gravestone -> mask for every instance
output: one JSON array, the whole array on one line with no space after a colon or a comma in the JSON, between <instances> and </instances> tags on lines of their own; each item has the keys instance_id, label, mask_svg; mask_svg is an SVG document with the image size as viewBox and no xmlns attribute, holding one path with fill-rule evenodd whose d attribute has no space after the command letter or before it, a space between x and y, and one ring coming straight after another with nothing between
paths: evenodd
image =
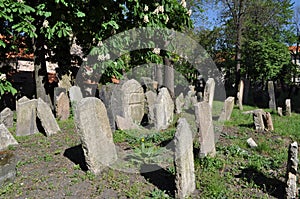
<instances>
[{"instance_id":1,"label":"gravestone","mask_svg":"<svg viewBox=\"0 0 300 199\"><path fill-rule=\"evenodd\" d=\"M154 108L155 103L157 96L158 95L154 92L152 91L148 91L145 93L146 101L146 111L145 111L148 115L148 120L149 124L151 124L155 121Z\"/></svg>"},{"instance_id":2,"label":"gravestone","mask_svg":"<svg viewBox=\"0 0 300 199\"><path fill-rule=\"evenodd\" d=\"M13 110L12 112L9 108L5 108L5 109L1 111L0 116L0 123L2 123L8 128L14 127L13 126Z\"/></svg>"},{"instance_id":3,"label":"gravestone","mask_svg":"<svg viewBox=\"0 0 300 199\"><path fill-rule=\"evenodd\" d=\"M174 112L174 104L172 99L169 93L167 88L161 88L154 106L154 110L155 120L154 124L156 129L159 130L163 129L167 129L173 120Z\"/></svg>"},{"instance_id":4,"label":"gravestone","mask_svg":"<svg viewBox=\"0 0 300 199\"><path fill-rule=\"evenodd\" d=\"M254 148L258 146L256 143L253 139L254 138L251 138L247 139L247 141L248 145L252 148Z\"/></svg>"},{"instance_id":5,"label":"gravestone","mask_svg":"<svg viewBox=\"0 0 300 199\"><path fill-rule=\"evenodd\" d=\"M132 120L129 120L123 117L117 115L116 118L116 123L117 129L122 130L128 130L139 129L139 126L131 121Z\"/></svg>"},{"instance_id":6,"label":"gravestone","mask_svg":"<svg viewBox=\"0 0 300 199\"><path fill-rule=\"evenodd\" d=\"M283 115L282 107L278 107L277 110L279 116L282 117Z\"/></svg>"},{"instance_id":7,"label":"gravestone","mask_svg":"<svg viewBox=\"0 0 300 199\"><path fill-rule=\"evenodd\" d=\"M147 91L151 91L156 92L157 88L157 82L152 80L151 78L147 77L141 77L140 82L141 82L141 86L144 88L145 92Z\"/></svg>"},{"instance_id":8,"label":"gravestone","mask_svg":"<svg viewBox=\"0 0 300 199\"><path fill-rule=\"evenodd\" d=\"M41 122L42 127L43 127L46 134L46 136L50 136L59 132L60 130L60 129L55 119L50 107L49 107L47 103L45 103L40 97L37 101L37 115Z\"/></svg>"},{"instance_id":9,"label":"gravestone","mask_svg":"<svg viewBox=\"0 0 300 199\"><path fill-rule=\"evenodd\" d=\"M254 110L253 113L253 117L255 128L256 131L259 132L264 132L265 128L264 122L264 118L263 120L265 112L261 109L256 109L258 110Z\"/></svg>"},{"instance_id":10,"label":"gravestone","mask_svg":"<svg viewBox=\"0 0 300 199\"><path fill-rule=\"evenodd\" d=\"M290 99L286 99L286 103L285 101L286 107L286 116L291 116L291 100Z\"/></svg>"},{"instance_id":11,"label":"gravestone","mask_svg":"<svg viewBox=\"0 0 300 199\"><path fill-rule=\"evenodd\" d=\"M136 80L133 79L122 82L113 90L112 97L112 102L111 104L114 117L117 115L121 116L132 121L137 124L140 124L143 118L145 112L144 107L145 109L145 97L142 86L136 81Z\"/></svg>"},{"instance_id":12,"label":"gravestone","mask_svg":"<svg viewBox=\"0 0 300 199\"><path fill-rule=\"evenodd\" d=\"M275 111L276 109L276 101L275 96L274 85L273 81L268 81L268 86L269 102L269 108Z\"/></svg>"},{"instance_id":13,"label":"gravestone","mask_svg":"<svg viewBox=\"0 0 300 199\"><path fill-rule=\"evenodd\" d=\"M67 89L66 88L56 87L54 89L54 98L53 101L55 106L57 104L57 100L61 93L65 93L67 96Z\"/></svg>"},{"instance_id":14,"label":"gravestone","mask_svg":"<svg viewBox=\"0 0 300 199\"><path fill-rule=\"evenodd\" d=\"M234 107L234 97L229 97L225 100L224 105L224 106L222 110L222 111L218 120L221 121L225 121L230 120L231 115Z\"/></svg>"},{"instance_id":15,"label":"gravestone","mask_svg":"<svg viewBox=\"0 0 300 199\"><path fill-rule=\"evenodd\" d=\"M16 135L19 136L31 135L37 133L38 131L36 124L36 118L37 114L36 113L37 101L38 100L34 99L22 103L18 102L17 117L16 131Z\"/></svg>"},{"instance_id":16,"label":"gravestone","mask_svg":"<svg viewBox=\"0 0 300 199\"><path fill-rule=\"evenodd\" d=\"M266 112L265 117L268 131L269 130L270 131L274 131L274 128L271 114L268 112Z\"/></svg>"},{"instance_id":17,"label":"gravestone","mask_svg":"<svg viewBox=\"0 0 300 199\"><path fill-rule=\"evenodd\" d=\"M203 101L195 104L195 115L196 125L198 129L200 148L199 156L201 157L209 155L214 156L216 153L215 145L215 141L214 128L212 120L212 114L211 107L207 102Z\"/></svg>"},{"instance_id":18,"label":"gravestone","mask_svg":"<svg viewBox=\"0 0 300 199\"><path fill-rule=\"evenodd\" d=\"M5 184L11 182L13 182L16 176L16 166L18 161L16 156L10 151L0 151L0 187Z\"/></svg>"},{"instance_id":19,"label":"gravestone","mask_svg":"<svg viewBox=\"0 0 300 199\"><path fill-rule=\"evenodd\" d=\"M181 113L185 102L184 98L183 93L179 93L181 94L176 98L175 103L176 113L179 114Z\"/></svg>"},{"instance_id":20,"label":"gravestone","mask_svg":"<svg viewBox=\"0 0 300 199\"><path fill-rule=\"evenodd\" d=\"M298 193L297 184L297 179L298 161L299 163L298 156L298 146L297 142L294 142L290 144L288 154L288 159L286 177L286 189L285 187L286 192L286 196L285 198L289 199L293 199L297 198L297 191Z\"/></svg>"},{"instance_id":21,"label":"gravestone","mask_svg":"<svg viewBox=\"0 0 300 199\"><path fill-rule=\"evenodd\" d=\"M189 109L189 108L194 106L195 103L197 103L197 98L195 88L194 86L189 86L189 91L188 91L186 96L185 97L184 109Z\"/></svg>"},{"instance_id":22,"label":"gravestone","mask_svg":"<svg viewBox=\"0 0 300 199\"><path fill-rule=\"evenodd\" d=\"M195 180L194 166L193 147L193 136L188 123L185 118L179 118L177 128L175 135L174 141L175 145L175 162L176 178L175 182L176 186L176 198L185 198L191 194L196 189Z\"/></svg>"},{"instance_id":23,"label":"gravestone","mask_svg":"<svg viewBox=\"0 0 300 199\"><path fill-rule=\"evenodd\" d=\"M26 102L31 100L29 99L25 96L23 96L23 97L19 99L16 103L16 111L18 111L18 104L21 103Z\"/></svg>"},{"instance_id":24,"label":"gravestone","mask_svg":"<svg viewBox=\"0 0 300 199\"><path fill-rule=\"evenodd\" d=\"M237 102L240 110L243 110L243 100L244 88L244 84L243 80L240 80L240 82L238 86Z\"/></svg>"},{"instance_id":25,"label":"gravestone","mask_svg":"<svg viewBox=\"0 0 300 199\"><path fill-rule=\"evenodd\" d=\"M73 107L74 104L76 106L83 97L80 87L76 86L72 86L71 88L70 86L69 93L70 101Z\"/></svg>"},{"instance_id":26,"label":"gravestone","mask_svg":"<svg viewBox=\"0 0 300 199\"><path fill-rule=\"evenodd\" d=\"M75 119L76 123L81 140L86 162L89 169L95 174L99 174L103 169L111 164L117 160L117 154L115 146L113 142L112 132L110 126L108 118L106 109L104 105L100 99L93 97L88 97L81 100L78 104L76 110Z\"/></svg>"},{"instance_id":27,"label":"gravestone","mask_svg":"<svg viewBox=\"0 0 300 199\"><path fill-rule=\"evenodd\" d=\"M56 103L56 117L60 120L67 120L69 118L70 112L70 102L68 97L66 93L62 92L57 98Z\"/></svg>"},{"instance_id":28,"label":"gravestone","mask_svg":"<svg viewBox=\"0 0 300 199\"><path fill-rule=\"evenodd\" d=\"M4 124L0 124L0 150L3 150L7 149L10 145L18 145L18 143L8 130Z\"/></svg>"},{"instance_id":29,"label":"gravestone","mask_svg":"<svg viewBox=\"0 0 300 199\"><path fill-rule=\"evenodd\" d=\"M215 82L213 78L208 78L208 79L205 86L204 90L203 101L207 102L210 106L212 109L214 97L215 87Z\"/></svg>"}]
</instances>

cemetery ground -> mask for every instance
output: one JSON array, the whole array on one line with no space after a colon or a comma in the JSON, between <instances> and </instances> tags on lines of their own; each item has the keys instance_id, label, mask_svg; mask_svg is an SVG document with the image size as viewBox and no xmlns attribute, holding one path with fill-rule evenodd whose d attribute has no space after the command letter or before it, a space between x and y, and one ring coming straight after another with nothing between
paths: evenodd
<instances>
[{"instance_id":1,"label":"cemetery ground","mask_svg":"<svg viewBox=\"0 0 300 199\"><path fill-rule=\"evenodd\" d=\"M34 135L17 137L15 135L15 127L9 129L20 145L8 148L18 156L17 173L15 181L4 185L0 190L0 198L173 198L175 193L175 168L173 164L157 166L159 170L141 174L127 173L108 168L103 171L97 176L88 171L84 162L84 157L79 136L76 132L73 120L71 116L67 121L59 121L61 132L47 137L40 133ZM255 133L252 114L244 114L235 106L230 120L226 122L222 131L218 137L216 145L217 153L215 157L206 157L199 160L198 151L199 145L195 139L194 147L196 186L197 190L191 198L284 198L285 180L288 149L289 144L294 141L300 142L300 114L293 113L290 117L279 117L276 113L272 113L273 121L275 130L271 132ZM155 155L159 148L172 139L176 131L175 121L167 130L157 132L142 138L132 137L128 131L117 131L113 134L116 145L125 149L136 151L136 157L148 155ZM246 141L250 137L254 139L258 147L250 148ZM244 106L244 111L256 109L256 107ZM146 162L141 162L141 166L145 166Z\"/></svg>"}]
</instances>

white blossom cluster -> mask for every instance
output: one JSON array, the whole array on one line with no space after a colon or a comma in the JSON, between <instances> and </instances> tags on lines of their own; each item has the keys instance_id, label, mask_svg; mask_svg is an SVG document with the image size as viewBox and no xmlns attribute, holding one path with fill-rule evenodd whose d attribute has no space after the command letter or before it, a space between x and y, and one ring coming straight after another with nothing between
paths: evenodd
<instances>
[{"instance_id":1,"label":"white blossom cluster","mask_svg":"<svg viewBox=\"0 0 300 199\"><path fill-rule=\"evenodd\" d=\"M97 60L99 61L103 61L111 59L110 58L110 54L106 54L106 55L101 54L100 56L99 54Z\"/></svg>"},{"instance_id":2,"label":"white blossom cluster","mask_svg":"<svg viewBox=\"0 0 300 199\"><path fill-rule=\"evenodd\" d=\"M17 0L18 3L24 3L24 1L22 0Z\"/></svg>"},{"instance_id":3,"label":"white blossom cluster","mask_svg":"<svg viewBox=\"0 0 300 199\"><path fill-rule=\"evenodd\" d=\"M185 9L187 5L185 0L182 0L181 3L181 4Z\"/></svg>"},{"instance_id":4,"label":"white blossom cluster","mask_svg":"<svg viewBox=\"0 0 300 199\"><path fill-rule=\"evenodd\" d=\"M147 15L145 15L143 21L144 23L148 23L149 21L149 19Z\"/></svg>"},{"instance_id":5,"label":"white blossom cluster","mask_svg":"<svg viewBox=\"0 0 300 199\"><path fill-rule=\"evenodd\" d=\"M152 52L158 55L160 54L160 48L154 48Z\"/></svg>"},{"instance_id":6,"label":"white blossom cluster","mask_svg":"<svg viewBox=\"0 0 300 199\"><path fill-rule=\"evenodd\" d=\"M150 8L146 5L145 4L144 10L146 13L149 9Z\"/></svg>"},{"instance_id":7,"label":"white blossom cluster","mask_svg":"<svg viewBox=\"0 0 300 199\"><path fill-rule=\"evenodd\" d=\"M0 80L5 81L6 81L6 74L1 74L0 76Z\"/></svg>"},{"instance_id":8,"label":"white blossom cluster","mask_svg":"<svg viewBox=\"0 0 300 199\"><path fill-rule=\"evenodd\" d=\"M49 26L49 22L46 20L44 20L43 25L44 28L48 28Z\"/></svg>"},{"instance_id":9,"label":"white blossom cluster","mask_svg":"<svg viewBox=\"0 0 300 199\"><path fill-rule=\"evenodd\" d=\"M164 7L163 6L159 6L152 12L155 14L157 14L162 13L163 15L164 11Z\"/></svg>"}]
</instances>

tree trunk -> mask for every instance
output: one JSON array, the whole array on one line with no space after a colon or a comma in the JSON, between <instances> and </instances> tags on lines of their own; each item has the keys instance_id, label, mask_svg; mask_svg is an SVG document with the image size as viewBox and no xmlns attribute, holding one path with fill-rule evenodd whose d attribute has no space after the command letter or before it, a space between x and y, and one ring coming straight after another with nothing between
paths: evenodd
<instances>
[{"instance_id":1,"label":"tree trunk","mask_svg":"<svg viewBox=\"0 0 300 199\"><path fill-rule=\"evenodd\" d=\"M242 48L241 48L242 28L241 20L239 19L238 18L237 26L237 30L236 47L236 53L235 57L236 65L236 80L235 84L236 98L237 99L238 90L238 86L241 79L241 74L240 72L241 68L241 64Z\"/></svg>"},{"instance_id":2,"label":"tree trunk","mask_svg":"<svg viewBox=\"0 0 300 199\"><path fill-rule=\"evenodd\" d=\"M163 81L162 66L160 65L156 65L155 76L155 81L159 82L158 83L158 87L162 86L163 85Z\"/></svg>"}]
</instances>

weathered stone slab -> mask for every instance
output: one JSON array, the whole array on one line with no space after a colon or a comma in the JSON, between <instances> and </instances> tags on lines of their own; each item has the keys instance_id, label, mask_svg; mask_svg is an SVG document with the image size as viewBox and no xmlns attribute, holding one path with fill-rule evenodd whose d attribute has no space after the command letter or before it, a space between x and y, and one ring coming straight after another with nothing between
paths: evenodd
<instances>
[{"instance_id":1,"label":"weathered stone slab","mask_svg":"<svg viewBox=\"0 0 300 199\"><path fill-rule=\"evenodd\" d=\"M155 120L154 124L156 129L159 130L168 128L168 127L173 120L174 112L174 104L172 99L169 93L167 88L161 88L156 101L154 110Z\"/></svg>"},{"instance_id":2,"label":"weathered stone slab","mask_svg":"<svg viewBox=\"0 0 300 199\"><path fill-rule=\"evenodd\" d=\"M37 115L41 122L41 124L45 130L46 136L50 136L59 132L60 130L60 129L51 110L51 109L40 97L37 101Z\"/></svg>"},{"instance_id":3,"label":"weathered stone slab","mask_svg":"<svg viewBox=\"0 0 300 199\"><path fill-rule=\"evenodd\" d=\"M265 118L267 126L268 131L274 131L274 128L271 114L268 112L266 112L265 117L267 118Z\"/></svg>"},{"instance_id":4,"label":"weathered stone slab","mask_svg":"<svg viewBox=\"0 0 300 199\"><path fill-rule=\"evenodd\" d=\"M225 100L224 105L224 106L220 115L219 120L219 121L223 121L230 120L231 114L233 110L234 106L234 97L229 97Z\"/></svg>"},{"instance_id":5,"label":"weathered stone slab","mask_svg":"<svg viewBox=\"0 0 300 199\"><path fill-rule=\"evenodd\" d=\"M0 123L2 123L8 128L14 127L13 126L13 110L12 112L9 108L5 108L5 109L1 111L0 116Z\"/></svg>"},{"instance_id":6,"label":"weathered stone slab","mask_svg":"<svg viewBox=\"0 0 300 199\"><path fill-rule=\"evenodd\" d=\"M185 118L179 118L177 128L175 135L174 141L175 145L175 162L176 178L175 182L177 191L176 192L176 198L185 198L194 192L196 188L195 181L194 165L193 148L193 136L188 123Z\"/></svg>"},{"instance_id":7,"label":"weathered stone slab","mask_svg":"<svg viewBox=\"0 0 300 199\"><path fill-rule=\"evenodd\" d=\"M288 154L288 159L286 177L286 189L285 187L286 192L286 196L285 198L289 199L293 199L297 198L298 189L297 188L297 179L298 161L299 163L298 156L298 146L297 142L294 142L290 144Z\"/></svg>"},{"instance_id":8,"label":"weathered stone slab","mask_svg":"<svg viewBox=\"0 0 300 199\"><path fill-rule=\"evenodd\" d=\"M17 99L16 106L16 111L18 111L18 104L21 103L30 101L30 99L29 99L25 96L23 96L23 97L18 100Z\"/></svg>"},{"instance_id":9,"label":"weathered stone slab","mask_svg":"<svg viewBox=\"0 0 300 199\"><path fill-rule=\"evenodd\" d=\"M9 182L13 182L15 178L16 174L16 166L18 161L16 156L11 152L7 151L0 151L0 187L4 184Z\"/></svg>"},{"instance_id":10,"label":"weathered stone slab","mask_svg":"<svg viewBox=\"0 0 300 199\"><path fill-rule=\"evenodd\" d=\"M250 147L253 148L257 147L257 145L255 141L254 142L253 138L249 138L248 140L247 138L247 142Z\"/></svg>"},{"instance_id":11,"label":"weathered stone slab","mask_svg":"<svg viewBox=\"0 0 300 199\"><path fill-rule=\"evenodd\" d=\"M56 117L61 120L67 120L69 118L70 114L70 102L68 97L66 93L62 92L58 97L56 101Z\"/></svg>"},{"instance_id":12,"label":"weathered stone slab","mask_svg":"<svg viewBox=\"0 0 300 199\"><path fill-rule=\"evenodd\" d=\"M212 119L212 114L210 105L206 102L204 101L195 104L195 115L196 125L198 129L199 138L200 148L199 156L201 157L209 155L214 156L216 153L215 144L215 140L214 129Z\"/></svg>"},{"instance_id":13,"label":"weathered stone slab","mask_svg":"<svg viewBox=\"0 0 300 199\"><path fill-rule=\"evenodd\" d=\"M67 96L67 89L65 88L59 87L55 87L54 90L54 98L53 101L55 106L57 104L57 100L61 93L65 93Z\"/></svg>"},{"instance_id":14,"label":"weathered stone slab","mask_svg":"<svg viewBox=\"0 0 300 199\"><path fill-rule=\"evenodd\" d=\"M240 110L243 110L243 100L244 88L244 84L243 80L240 80L240 82L238 86L237 102L238 105Z\"/></svg>"},{"instance_id":15,"label":"weathered stone slab","mask_svg":"<svg viewBox=\"0 0 300 199\"><path fill-rule=\"evenodd\" d=\"M265 112L261 109L256 109L258 110L254 110L253 113L253 117L255 128L256 131L259 132L264 132L265 128L264 122L264 118L263 120Z\"/></svg>"},{"instance_id":16,"label":"weathered stone slab","mask_svg":"<svg viewBox=\"0 0 300 199\"><path fill-rule=\"evenodd\" d=\"M118 115L131 120L135 123L139 125L142 120L145 112L145 97L142 86L136 81L136 80L132 79L121 83L113 90L111 102L113 109L112 109L114 117Z\"/></svg>"},{"instance_id":17,"label":"weathered stone slab","mask_svg":"<svg viewBox=\"0 0 300 199\"><path fill-rule=\"evenodd\" d=\"M286 103L285 101L286 107L286 116L291 116L291 100L290 99L286 99Z\"/></svg>"},{"instance_id":18,"label":"weathered stone slab","mask_svg":"<svg viewBox=\"0 0 300 199\"><path fill-rule=\"evenodd\" d=\"M38 100L34 99L22 103L18 102L17 116L16 133L17 136L22 136L34 134L38 132L38 130L36 124L36 118L37 114L36 113L37 101Z\"/></svg>"},{"instance_id":19,"label":"weathered stone slab","mask_svg":"<svg viewBox=\"0 0 300 199\"><path fill-rule=\"evenodd\" d=\"M148 77L141 77L141 84L145 91L151 91L156 92L157 90L157 82Z\"/></svg>"},{"instance_id":20,"label":"weathered stone slab","mask_svg":"<svg viewBox=\"0 0 300 199\"><path fill-rule=\"evenodd\" d=\"M188 91L186 96L185 97L184 109L190 109L188 108L193 107L196 102L197 104L197 98L195 88L194 86L189 86L189 91Z\"/></svg>"},{"instance_id":21,"label":"weathered stone slab","mask_svg":"<svg viewBox=\"0 0 300 199\"><path fill-rule=\"evenodd\" d=\"M0 150L4 150L6 149L11 145L18 145L18 143L15 139L10 133L4 124L0 124Z\"/></svg>"},{"instance_id":22,"label":"weathered stone slab","mask_svg":"<svg viewBox=\"0 0 300 199\"><path fill-rule=\"evenodd\" d=\"M126 130L139 129L139 126L131 121L132 120L129 120L123 117L117 115L116 118L116 124L118 129L122 130Z\"/></svg>"},{"instance_id":23,"label":"weathered stone slab","mask_svg":"<svg viewBox=\"0 0 300 199\"><path fill-rule=\"evenodd\" d=\"M208 78L208 79L205 86L204 90L203 101L207 102L210 106L211 108L213 105L214 96L215 88L215 82L213 78Z\"/></svg>"},{"instance_id":24,"label":"weathered stone slab","mask_svg":"<svg viewBox=\"0 0 300 199\"><path fill-rule=\"evenodd\" d=\"M176 98L175 103L176 113L179 114L182 112L185 101L183 94L184 93L180 93L180 95Z\"/></svg>"},{"instance_id":25,"label":"weathered stone slab","mask_svg":"<svg viewBox=\"0 0 300 199\"><path fill-rule=\"evenodd\" d=\"M157 98L157 94L155 92L151 91L147 91L145 94L146 100L146 111L145 111L148 115L148 120L149 124L151 124L155 121L154 108L155 103Z\"/></svg>"},{"instance_id":26,"label":"weathered stone slab","mask_svg":"<svg viewBox=\"0 0 300 199\"><path fill-rule=\"evenodd\" d=\"M76 120L78 131L80 135L81 139L86 162L88 167L93 173L98 174L106 167L113 163L113 162L117 160L117 155L115 146L113 140L112 133L107 115L107 112L105 107L101 100L94 97L88 97L81 100L77 106L76 113Z\"/></svg>"},{"instance_id":27,"label":"weathered stone slab","mask_svg":"<svg viewBox=\"0 0 300 199\"><path fill-rule=\"evenodd\" d=\"M282 107L278 107L277 110L278 115L281 117L283 116L283 114Z\"/></svg>"},{"instance_id":28,"label":"weathered stone slab","mask_svg":"<svg viewBox=\"0 0 300 199\"><path fill-rule=\"evenodd\" d=\"M71 104L76 106L83 97L80 87L76 86L72 86L69 90L69 95Z\"/></svg>"},{"instance_id":29,"label":"weathered stone slab","mask_svg":"<svg viewBox=\"0 0 300 199\"><path fill-rule=\"evenodd\" d=\"M276 101L275 94L274 85L273 81L268 81L268 86L269 102L269 108L275 111L276 111Z\"/></svg>"}]
</instances>

